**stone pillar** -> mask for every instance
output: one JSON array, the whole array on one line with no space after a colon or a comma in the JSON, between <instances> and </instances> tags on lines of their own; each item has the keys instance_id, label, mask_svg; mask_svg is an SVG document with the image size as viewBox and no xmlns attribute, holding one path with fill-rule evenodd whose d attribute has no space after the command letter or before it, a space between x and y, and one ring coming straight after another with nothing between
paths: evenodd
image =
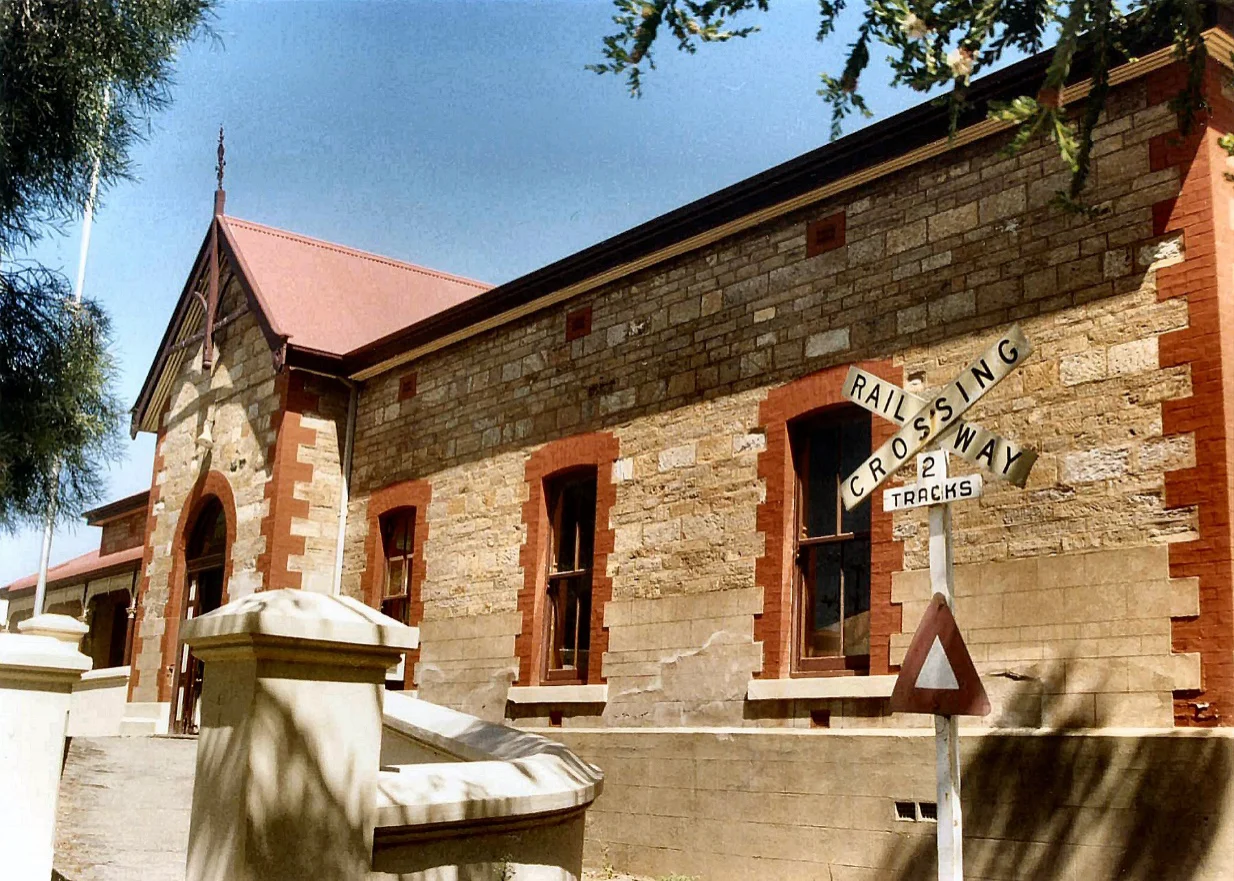
<instances>
[{"instance_id":1,"label":"stone pillar","mask_svg":"<svg viewBox=\"0 0 1234 881\"><path fill-rule=\"evenodd\" d=\"M91 664L91 659L76 649L87 628L79 621L64 615L39 615L18 624L19 633L0 633L0 877L19 879L49 879L52 873L56 809L72 688Z\"/></svg>"},{"instance_id":2,"label":"stone pillar","mask_svg":"<svg viewBox=\"0 0 1234 881\"><path fill-rule=\"evenodd\" d=\"M375 820L385 671L418 642L418 631L349 598L285 589L252 594L182 625L183 639L205 664L187 869L187 881L255 881L272 878L364 881L370 870Z\"/></svg>"}]
</instances>

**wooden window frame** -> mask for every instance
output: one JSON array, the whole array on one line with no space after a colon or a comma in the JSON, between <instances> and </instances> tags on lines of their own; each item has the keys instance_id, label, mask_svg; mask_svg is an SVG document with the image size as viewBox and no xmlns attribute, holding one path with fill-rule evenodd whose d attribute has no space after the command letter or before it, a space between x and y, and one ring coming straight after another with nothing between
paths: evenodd
<instances>
[{"instance_id":1,"label":"wooden window frame","mask_svg":"<svg viewBox=\"0 0 1234 881\"><path fill-rule=\"evenodd\" d=\"M758 455L758 475L766 490L756 512L756 527L765 539L762 555L755 561L755 582L763 591L763 608L754 620L754 639L763 646L763 666L755 677L763 679L839 675L848 671L814 671L794 669L793 657L796 623L793 617L795 558L794 470L789 429L790 422L824 408L849 403L842 390L849 363L821 370L781 386L771 388L759 406L759 421L766 438L765 448ZM903 544L893 536L893 517L876 504L871 509L870 540L870 675L882 675L896 671L890 663L891 634L900 634L902 625L901 606L891 600L892 573L903 569ZM889 361L863 361L855 366L903 386L903 370ZM891 438L897 427L886 419L871 420L871 443L874 448Z\"/></svg>"},{"instance_id":2,"label":"wooden window frame","mask_svg":"<svg viewBox=\"0 0 1234 881\"><path fill-rule=\"evenodd\" d=\"M418 626L423 619L424 605L421 592L425 577L425 548L429 533L427 514L432 495L431 484L425 480L409 480L395 483L373 491L368 499L367 528L365 543L365 569L361 576L360 593L365 603L375 609L381 610L386 576L386 561L381 522L383 515L400 510L414 510L414 530L412 550L412 564L408 578L407 619L411 626ZM404 688L414 688L415 670L420 657L421 647L407 653L404 669Z\"/></svg>"},{"instance_id":3,"label":"wooden window frame","mask_svg":"<svg viewBox=\"0 0 1234 881\"><path fill-rule=\"evenodd\" d=\"M610 524L610 514L616 495L612 474L619 447L616 437L610 432L596 432L553 441L535 450L528 459L524 470L528 497L523 508L523 520L526 531L520 558L524 581L517 600L522 622L515 640L519 685L597 684L605 682L602 672L603 658L608 646L608 632L603 622L605 606L612 596L612 581L607 572L607 561L614 548L615 533ZM586 676L567 680L547 677L544 664L546 632L545 626L549 543L549 513L545 490L546 481L584 467L595 468L596 505L592 561L590 645Z\"/></svg>"},{"instance_id":4,"label":"wooden window frame","mask_svg":"<svg viewBox=\"0 0 1234 881\"><path fill-rule=\"evenodd\" d=\"M596 609L593 600L595 525L594 499L597 493L598 477L594 466L583 466L555 473L544 479L544 494L547 511L547 548L544 571L544 611L542 625L541 677L543 681L562 684L583 685L588 683L590 664L579 666L577 660L581 630L578 621L575 626L575 650L576 663L575 667L553 666L553 655L565 648L558 646L556 636L564 627L564 614L551 615L555 605L551 597L555 584L567 585L574 579L585 579L587 583L588 605L588 663L590 659L590 636L595 624ZM591 554L585 565L580 555L582 540L582 531L575 531L574 567L568 570L558 569L556 557L562 529L560 522L564 492L570 485L590 481L593 506L590 543Z\"/></svg>"},{"instance_id":5,"label":"wooden window frame","mask_svg":"<svg viewBox=\"0 0 1234 881\"><path fill-rule=\"evenodd\" d=\"M802 558L803 549L832 544L844 544L865 539L868 547L871 534L869 527L859 532L842 532L843 506L838 488L835 496L837 532L827 535L809 536L806 522L807 490L811 462L804 448L804 428L830 418L839 421L846 415L870 417L869 413L853 405L842 405L806 414L791 421L788 428L794 466L792 593L792 648L791 669L794 673L843 675L868 674L870 666L869 646L863 655L846 655L842 643L840 654L829 656L808 656L804 650L808 633L807 594L810 589ZM841 568L840 631L843 640L845 593ZM867 550L866 569L871 569L870 555Z\"/></svg>"},{"instance_id":6,"label":"wooden window frame","mask_svg":"<svg viewBox=\"0 0 1234 881\"><path fill-rule=\"evenodd\" d=\"M418 513L414 506L405 506L386 511L378 517L384 559L382 588L379 600L382 613L410 626L411 605L416 564L415 544L416 524ZM402 590L396 594L390 593L390 568L392 560L400 560L402 564ZM404 533L404 547L401 553L391 553L390 541L397 541L397 532L401 529ZM388 607L398 604L401 608L402 615L392 614Z\"/></svg>"}]
</instances>

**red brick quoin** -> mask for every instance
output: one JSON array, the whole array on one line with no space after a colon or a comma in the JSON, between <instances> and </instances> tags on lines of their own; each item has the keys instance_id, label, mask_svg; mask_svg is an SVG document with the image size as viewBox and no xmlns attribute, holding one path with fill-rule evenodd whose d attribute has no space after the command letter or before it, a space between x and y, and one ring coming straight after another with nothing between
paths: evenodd
<instances>
[{"instance_id":1,"label":"red brick quoin","mask_svg":"<svg viewBox=\"0 0 1234 881\"><path fill-rule=\"evenodd\" d=\"M1172 618L1173 651L1200 653L1202 690L1174 693L1175 724L1181 726L1234 725L1234 569L1232 565L1231 494L1232 458L1230 426L1234 417L1234 362L1221 358L1234 342L1234 283L1230 276L1234 258L1234 239L1229 222L1234 185L1224 179L1226 152L1215 143L1222 133L1234 131L1234 111L1221 88L1228 73L1210 62L1203 87L1211 112L1185 140L1176 133L1159 136L1150 142L1151 169L1179 168L1180 195L1153 206L1154 234L1183 233L1185 261L1157 271L1158 299L1187 298L1189 326L1160 337L1160 367L1190 366L1192 396L1162 403L1163 435L1195 435L1196 467L1166 473L1166 504L1171 507L1196 507L1199 520L1199 539L1169 544L1170 575L1177 578L1199 579L1199 615ZM1178 93L1186 78L1186 70L1178 64L1150 75L1147 98L1150 106L1168 101Z\"/></svg>"},{"instance_id":2,"label":"red brick quoin","mask_svg":"<svg viewBox=\"0 0 1234 881\"><path fill-rule=\"evenodd\" d=\"M825 408L848 403L841 390L849 367L845 365L826 369L770 391L760 406L760 421L766 432L766 448L758 457L758 472L766 487L765 501L757 507L757 528L765 537L764 555L756 561L755 582L763 588L763 612L755 618L754 639L763 644L764 662L760 678L783 678L791 675L793 541L791 524L795 479L788 429L789 421ZM901 608L891 601L891 574L903 568L902 543L893 539L891 517L874 498L871 511L871 607L870 674L891 673L889 662L890 635L901 631ZM902 372L886 361L860 363L860 368L902 386ZM872 420L872 444L875 449L895 433L895 424L875 416Z\"/></svg>"},{"instance_id":3,"label":"red brick quoin","mask_svg":"<svg viewBox=\"0 0 1234 881\"><path fill-rule=\"evenodd\" d=\"M521 630L515 641L515 652L519 665L519 685L537 685L541 683L543 660L543 622L545 589L544 580L549 525L544 489L545 478L579 467L594 466L597 474L596 511L592 585L592 619L587 682L602 683L602 660L608 646L608 631L603 625L604 609L612 594L612 580L607 574L607 558L614 548L614 532L610 524L610 511L615 501L615 487L612 480L612 465L618 457L619 444L614 434L603 432L566 438L546 444L530 456L524 469L530 495L523 508L523 521L526 527L526 539L520 553L520 561L524 574L524 586L519 592L517 604L522 616Z\"/></svg>"},{"instance_id":4,"label":"red brick quoin","mask_svg":"<svg viewBox=\"0 0 1234 881\"><path fill-rule=\"evenodd\" d=\"M421 590L426 571L424 549L428 531L427 511L431 498L431 484L425 480L409 480L393 484L374 491L369 498L367 514L367 530L365 542L365 567L361 580L364 602L380 610L384 580L385 558L379 519L386 513L397 509L410 507L415 509L415 521L412 571L410 577L409 622L416 627L423 618L423 602ZM414 688L414 671L421 652L417 649L406 654L404 688Z\"/></svg>"},{"instance_id":5,"label":"red brick quoin","mask_svg":"<svg viewBox=\"0 0 1234 881\"><path fill-rule=\"evenodd\" d=\"M265 486L264 497L269 501L268 514L261 521L260 534L265 537L265 551L257 558L256 567L263 577L263 589L301 588L302 573L288 570L288 558L305 552L305 537L292 535L291 529L293 518L308 518L311 504L306 500L294 498L296 482L310 483L313 477L313 465L298 461L299 445L316 446L317 430L302 426L301 413L316 411L320 399L306 388L307 376L302 372L285 370L276 377L276 393L280 405L271 417L276 439L267 452L266 459L270 466L270 477Z\"/></svg>"},{"instance_id":6,"label":"red brick quoin","mask_svg":"<svg viewBox=\"0 0 1234 881\"><path fill-rule=\"evenodd\" d=\"M226 539L221 604L228 603L228 589L234 566L232 551L236 535L237 518L233 491L226 477L220 471L212 470L200 476L182 507L175 530L171 552L172 564L168 580L167 600L162 613L165 625L161 643L162 673L159 683L159 701L172 700L171 690L179 643L179 626L185 613L186 565L186 547L201 511L211 498L217 498L222 505L226 526Z\"/></svg>"}]
</instances>

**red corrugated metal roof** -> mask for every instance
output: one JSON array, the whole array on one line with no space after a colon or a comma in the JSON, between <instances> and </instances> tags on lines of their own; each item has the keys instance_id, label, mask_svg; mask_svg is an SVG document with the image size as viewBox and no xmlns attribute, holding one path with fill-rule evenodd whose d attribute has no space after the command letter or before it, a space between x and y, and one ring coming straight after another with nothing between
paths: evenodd
<instances>
[{"instance_id":1,"label":"red corrugated metal roof","mask_svg":"<svg viewBox=\"0 0 1234 881\"><path fill-rule=\"evenodd\" d=\"M58 583L82 581L97 574L127 568L138 569L144 549L142 545L102 556L97 549L48 569L48 586ZM37 574L31 574L3 587L0 591L9 593L33 589L37 581Z\"/></svg>"},{"instance_id":2,"label":"red corrugated metal roof","mask_svg":"<svg viewBox=\"0 0 1234 881\"><path fill-rule=\"evenodd\" d=\"M234 245L244 274L270 312L271 323L288 336L291 346L341 356L485 292L490 285L231 217L219 218Z\"/></svg>"}]
</instances>

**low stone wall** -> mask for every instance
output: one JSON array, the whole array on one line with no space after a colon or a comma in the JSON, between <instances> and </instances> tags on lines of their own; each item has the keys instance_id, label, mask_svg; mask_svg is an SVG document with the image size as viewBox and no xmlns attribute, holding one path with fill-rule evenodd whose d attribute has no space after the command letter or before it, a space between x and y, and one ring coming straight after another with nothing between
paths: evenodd
<instances>
[{"instance_id":1,"label":"low stone wall","mask_svg":"<svg viewBox=\"0 0 1234 881\"><path fill-rule=\"evenodd\" d=\"M916 818L935 801L932 732L915 730L868 732L786 729L541 729L605 771L605 790L587 814L586 865L649 876L684 875L708 881L828 879L832 881L928 881L935 877L935 825L927 820L897 820L897 802ZM980 879L1216 881L1234 876L1234 731L981 732L973 729L962 737L966 876Z\"/></svg>"},{"instance_id":2,"label":"low stone wall","mask_svg":"<svg viewBox=\"0 0 1234 881\"><path fill-rule=\"evenodd\" d=\"M107 737L120 735L125 714L130 672L130 667L126 666L87 671L73 687L68 728L68 737Z\"/></svg>"},{"instance_id":3,"label":"low stone wall","mask_svg":"<svg viewBox=\"0 0 1234 881\"><path fill-rule=\"evenodd\" d=\"M384 695L382 766L377 793L377 816L370 881L580 881L585 812L602 789L603 774L557 743L537 735L492 723L395 692Z\"/></svg>"}]
</instances>

